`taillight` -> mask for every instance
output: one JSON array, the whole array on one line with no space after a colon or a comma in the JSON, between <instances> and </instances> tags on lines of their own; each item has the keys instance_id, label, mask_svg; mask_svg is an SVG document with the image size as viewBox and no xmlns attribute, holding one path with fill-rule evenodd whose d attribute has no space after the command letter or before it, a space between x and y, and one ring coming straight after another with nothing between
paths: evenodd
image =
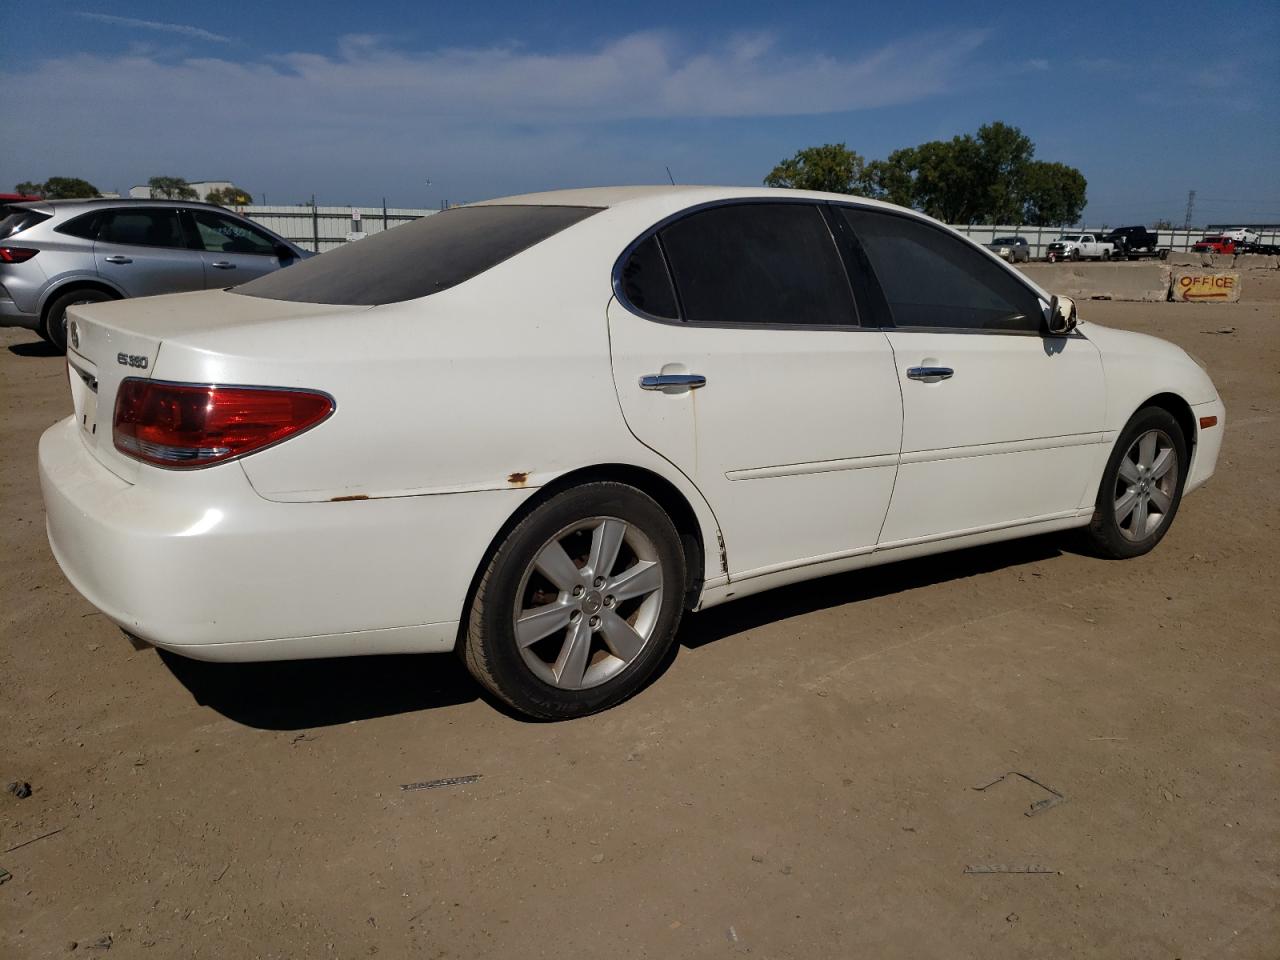
<instances>
[{"instance_id":1,"label":"taillight","mask_svg":"<svg viewBox=\"0 0 1280 960\"><path fill-rule=\"evenodd\" d=\"M297 389L181 384L129 378L120 383L114 413L113 436L115 448L125 454L148 463L166 467L200 467L239 457L285 440L322 422L335 410L332 398L322 393Z\"/></svg>"},{"instance_id":2,"label":"taillight","mask_svg":"<svg viewBox=\"0 0 1280 960\"><path fill-rule=\"evenodd\" d=\"M31 259L40 251L38 249L21 247L4 246L0 246L0 262L9 263L21 263Z\"/></svg>"}]
</instances>

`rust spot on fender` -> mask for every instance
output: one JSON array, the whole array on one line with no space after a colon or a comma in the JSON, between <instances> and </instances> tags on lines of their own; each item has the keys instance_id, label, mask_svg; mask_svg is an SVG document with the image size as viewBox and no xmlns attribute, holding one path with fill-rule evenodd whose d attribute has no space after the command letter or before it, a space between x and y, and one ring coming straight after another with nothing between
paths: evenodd
<instances>
[{"instance_id":1,"label":"rust spot on fender","mask_svg":"<svg viewBox=\"0 0 1280 960\"><path fill-rule=\"evenodd\" d=\"M515 486L523 486L527 483L528 477L528 472L512 472L507 478L508 483Z\"/></svg>"},{"instance_id":2,"label":"rust spot on fender","mask_svg":"<svg viewBox=\"0 0 1280 960\"><path fill-rule=\"evenodd\" d=\"M355 494L351 495L345 495L332 498L330 502L342 502L368 500L369 496L362 494Z\"/></svg>"}]
</instances>

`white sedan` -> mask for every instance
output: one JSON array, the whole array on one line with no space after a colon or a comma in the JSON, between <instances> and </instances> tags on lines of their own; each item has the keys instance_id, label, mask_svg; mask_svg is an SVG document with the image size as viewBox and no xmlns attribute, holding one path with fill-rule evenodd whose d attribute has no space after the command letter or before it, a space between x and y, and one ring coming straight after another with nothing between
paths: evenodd
<instances>
[{"instance_id":1,"label":"white sedan","mask_svg":"<svg viewBox=\"0 0 1280 960\"><path fill-rule=\"evenodd\" d=\"M930 553L1078 527L1102 555L1127 558L1148 552L1167 532L1183 496L1214 473L1225 410L1206 372L1180 348L1155 338L1077 322L1074 309L960 234L909 210L847 196L761 189L634 187L535 194L451 209L231 289L72 307L67 361L75 412L41 438L40 471L52 550L73 586L127 632L163 649L206 660L253 660L457 650L489 691L527 715L564 719L612 706L643 686L670 648L683 613L801 580Z\"/></svg>"}]
</instances>

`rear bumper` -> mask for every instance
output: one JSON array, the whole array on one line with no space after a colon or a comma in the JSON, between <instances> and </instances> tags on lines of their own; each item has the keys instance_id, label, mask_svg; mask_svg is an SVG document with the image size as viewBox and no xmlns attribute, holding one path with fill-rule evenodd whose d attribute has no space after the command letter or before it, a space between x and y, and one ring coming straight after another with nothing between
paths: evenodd
<instances>
[{"instance_id":1,"label":"rear bumper","mask_svg":"<svg viewBox=\"0 0 1280 960\"><path fill-rule=\"evenodd\" d=\"M39 445L39 469L51 548L66 577L85 598L126 631L154 645L197 659L262 660L453 649L469 583L494 533L527 492L506 491L339 502L277 503L255 494L238 463L182 475L158 470L154 483L133 485L113 475L87 450L73 417L46 430Z\"/></svg>"},{"instance_id":2,"label":"rear bumper","mask_svg":"<svg viewBox=\"0 0 1280 960\"><path fill-rule=\"evenodd\" d=\"M22 327L34 330L38 328L40 320L39 313L34 314L23 312L14 300L0 297L0 327Z\"/></svg>"}]
</instances>

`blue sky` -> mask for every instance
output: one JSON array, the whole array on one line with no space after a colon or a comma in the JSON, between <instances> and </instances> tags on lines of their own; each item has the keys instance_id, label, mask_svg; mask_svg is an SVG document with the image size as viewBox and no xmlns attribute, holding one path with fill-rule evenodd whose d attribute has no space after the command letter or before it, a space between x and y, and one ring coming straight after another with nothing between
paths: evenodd
<instances>
[{"instance_id":1,"label":"blue sky","mask_svg":"<svg viewBox=\"0 0 1280 960\"><path fill-rule=\"evenodd\" d=\"M1035 140L1038 158L1077 165L1088 177L1090 223L1182 220L1188 189L1198 190L1196 222L1280 220L1280 2L1207 7L1203 3L1117 4L839 3L511 3L299 2L198 4L8 0L3 25L0 187L53 175L81 175L103 189L123 190L156 174L232 180L269 202L378 203L412 207L578 185L662 182L668 165L679 182L757 185L774 163L804 146L842 140L868 158L999 120L1018 125Z\"/></svg>"}]
</instances>

